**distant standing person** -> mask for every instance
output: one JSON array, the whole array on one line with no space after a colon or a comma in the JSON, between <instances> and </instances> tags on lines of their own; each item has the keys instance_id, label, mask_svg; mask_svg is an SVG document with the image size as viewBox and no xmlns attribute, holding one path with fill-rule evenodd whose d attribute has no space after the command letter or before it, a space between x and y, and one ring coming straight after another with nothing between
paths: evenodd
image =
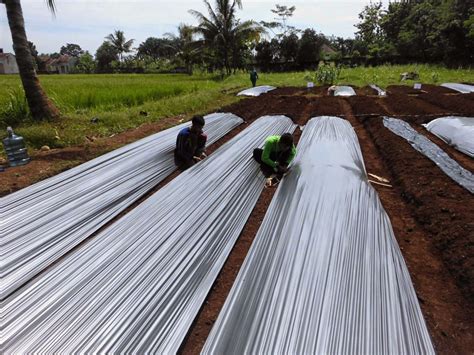
<instances>
[{"instance_id":1,"label":"distant standing person","mask_svg":"<svg viewBox=\"0 0 474 355\"><path fill-rule=\"evenodd\" d=\"M250 79L252 83L253 87L257 86L256 85L257 79L258 79L258 75L255 69L253 69L250 74Z\"/></svg>"},{"instance_id":2,"label":"distant standing person","mask_svg":"<svg viewBox=\"0 0 474 355\"><path fill-rule=\"evenodd\" d=\"M203 132L203 128L205 124L204 116L197 115L192 118L192 123L191 127L183 128L179 133L177 137L176 146L174 153L174 158L176 166L181 170L185 170L192 166L206 157L205 148L207 137Z\"/></svg>"},{"instance_id":3,"label":"distant standing person","mask_svg":"<svg viewBox=\"0 0 474 355\"><path fill-rule=\"evenodd\" d=\"M286 133L280 136L269 136L265 141L263 149L258 148L254 149L253 154L254 159L260 164L261 171L267 179L266 184L268 186L273 186L279 183L284 174L288 172L288 167L295 157L297 151L294 142L292 134Z\"/></svg>"}]
</instances>

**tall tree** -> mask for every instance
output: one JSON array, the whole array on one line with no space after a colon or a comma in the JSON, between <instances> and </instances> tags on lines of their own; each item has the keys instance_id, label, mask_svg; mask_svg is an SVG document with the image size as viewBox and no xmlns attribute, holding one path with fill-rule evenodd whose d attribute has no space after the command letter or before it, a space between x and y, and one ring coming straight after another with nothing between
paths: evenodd
<instances>
[{"instance_id":1,"label":"tall tree","mask_svg":"<svg viewBox=\"0 0 474 355\"><path fill-rule=\"evenodd\" d=\"M258 38L263 31L263 28L253 21L246 21L242 22L237 18L236 13L238 9L242 9L242 4L241 0L215 0L214 9L208 0L204 0L208 12L208 16L203 15L202 13L191 9L190 13L198 19L199 24L195 29L196 33L201 34L203 38L203 43L210 53L214 53L215 65L230 74L235 66L236 52L241 50L248 42Z\"/></svg>"},{"instance_id":2,"label":"tall tree","mask_svg":"<svg viewBox=\"0 0 474 355\"><path fill-rule=\"evenodd\" d=\"M287 22L290 17L292 17L296 9L296 6L289 6L276 4L275 9L271 9L271 12L278 16L272 21L268 22L264 21L259 22L263 27L267 28L273 32L279 39L287 36L291 34L295 34L301 32L293 26L289 26ZM277 34L274 30L278 28L281 32Z\"/></svg>"},{"instance_id":3,"label":"tall tree","mask_svg":"<svg viewBox=\"0 0 474 355\"><path fill-rule=\"evenodd\" d=\"M287 22L290 17L292 17L296 8L295 6L288 7L288 6L276 4L275 6L276 8L271 10L277 17L275 20L280 24L279 28L281 28L283 32L280 36L287 36L290 32L294 32L295 30L294 26L289 26Z\"/></svg>"},{"instance_id":4,"label":"tall tree","mask_svg":"<svg viewBox=\"0 0 474 355\"><path fill-rule=\"evenodd\" d=\"M131 52L131 47L134 41L134 39L126 40L125 36L123 31L119 30L115 30L113 34L110 34L104 38L116 49L116 50L119 56L119 58L120 62L121 62L123 58L123 54Z\"/></svg>"},{"instance_id":5,"label":"tall tree","mask_svg":"<svg viewBox=\"0 0 474 355\"><path fill-rule=\"evenodd\" d=\"M84 55L84 51L78 44L68 43L66 45L61 47L60 52L61 55L68 55L74 57L80 57L83 53Z\"/></svg>"},{"instance_id":6,"label":"tall tree","mask_svg":"<svg viewBox=\"0 0 474 355\"><path fill-rule=\"evenodd\" d=\"M108 41L104 41L101 46L97 49L95 57L97 62L97 72L112 72L112 65L111 67L112 62L118 60L118 53L116 48Z\"/></svg>"},{"instance_id":7,"label":"tall tree","mask_svg":"<svg viewBox=\"0 0 474 355\"><path fill-rule=\"evenodd\" d=\"M0 3L4 3L6 7L8 21L12 37L13 47L15 54L25 95L33 118L38 120L43 119L47 119L59 117L59 111L49 99L42 87L36 74L34 62L26 34L23 15L20 0L0 0ZM53 13L55 12L54 0L47 0L46 3Z\"/></svg>"},{"instance_id":8,"label":"tall tree","mask_svg":"<svg viewBox=\"0 0 474 355\"><path fill-rule=\"evenodd\" d=\"M283 37L282 38L280 42L280 49L281 59L288 62L294 62L296 59L297 54L298 50L299 41L298 36L294 33L289 34Z\"/></svg>"},{"instance_id":9,"label":"tall tree","mask_svg":"<svg viewBox=\"0 0 474 355\"><path fill-rule=\"evenodd\" d=\"M170 43L169 45L174 51L178 57L185 64L186 72L191 76L193 72L193 65L196 58L199 52L199 49L196 42L194 40L194 35L195 31L193 27L185 24L180 24L178 28L178 36L171 33L165 34Z\"/></svg>"},{"instance_id":10,"label":"tall tree","mask_svg":"<svg viewBox=\"0 0 474 355\"><path fill-rule=\"evenodd\" d=\"M80 73L83 73L90 74L94 72L96 68L96 64L92 55L87 51L85 53L80 56L78 62L76 66L76 70Z\"/></svg>"},{"instance_id":11,"label":"tall tree","mask_svg":"<svg viewBox=\"0 0 474 355\"><path fill-rule=\"evenodd\" d=\"M149 37L143 42L138 46L137 52L137 56L142 59L148 58L153 60L157 60L161 58L165 58L169 59L176 54L175 45L171 39L167 38L161 38Z\"/></svg>"},{"instance_id":12,"label":"tall tree","mask_svg":"<svg viewBox=\"0 0 474 355\"><path fill-rule=\"evenodd\" d=\"M307 28L303 33L299 43L299 46L296 60L300 66L304 68L310 67L316 65L320 58L320 51L323 44L328 44L329 41L327 39L324 35L316 33L314 29Z\"/></svg>"}]
</instances>

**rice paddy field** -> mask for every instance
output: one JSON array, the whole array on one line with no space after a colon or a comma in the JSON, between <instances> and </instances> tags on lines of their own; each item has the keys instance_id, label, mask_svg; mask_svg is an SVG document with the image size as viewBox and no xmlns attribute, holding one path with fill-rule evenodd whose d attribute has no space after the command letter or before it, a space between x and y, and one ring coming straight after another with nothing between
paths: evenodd
<instances>
[{"instance_id":1,"label":"rice paddy field","mask_svg":"<svg viewBox=\"0 0 474 355\"><path fill-rule=\"evenodd\" d=\"M24 136L30 148L39 148L45 144L53 148L65 147L81 143L86 136L102 137L111 135L168 117L182 115L184 120L194 114L209 112L239 100L234 93L250 85L247 73L241 72L221 80L219 76L198 73L192 76L177 74L118 74L86 75L56 75L40 76L41 83L50 97L60 109L63 116L60 120L52 122L35 122L28 118L28 110L21 85L19 76L6 75L0 76L0 131L4 131L8 125L13 126L18 134ZM399 84L400 72L415 71L420 74L420 82L428 84L438 84L444 82L474 82L474 71L470 69L447 69L443 67L424 65L412 65L410 66L389 66L349 68L341 70L337 83L362 87L369 84L375 83L384 88L392 84ZM295 72L291 73L260 73L258 85L291 86L305 86L309 72ZM409 80L401 84L414 85ZM97 123L91 124L91 120Z\"/></svg>"}]
</instances>

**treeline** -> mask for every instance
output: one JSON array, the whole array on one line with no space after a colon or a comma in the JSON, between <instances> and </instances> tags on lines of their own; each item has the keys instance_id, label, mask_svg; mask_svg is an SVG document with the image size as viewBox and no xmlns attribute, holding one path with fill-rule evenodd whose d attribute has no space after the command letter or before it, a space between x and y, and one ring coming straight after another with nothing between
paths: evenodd
<instances>
[{"instance_id":1,"label":"treeline","mask_svg":"<svg viewBox=\"0 0 474 355\"><path fill-rule=\"evenodd\" d=\"M78 58L71 72L86 73L132 72L144 73L177 72L192 74L195 68L211 72L218 71L228 74L240 69L248 69L255 66L259 71L274 71L302 70L316 67L321 59L347 65L405 64L410 62L429 63L443 63L450 66L474 64L474 0L418 0L391 2L385 8L381 2L370 2L360 14L355 38L329 37L310 28L301 30L288 24L296 8L277 5L272 10L276 20L271 22L240 21L236 12L242 5L241 1L216 0L214 6L207 2L208 14L190 10L198 21L198 26L180 25L177 34L166 34L161 37L150 37L133 49L134 39L126 39L124 32L118 30L108 36L93 56L75 44L68 44L52 57L64 54ZM42 69L41 58L36 53L38 68Z\"/></svg>"},{"instance_id":2,"label":"treeline","mask_svg":"<svg viewBox=\"0 0 474 355\"><path fill-rule=\"evenodd\" d=\"M379 2L368 4L359 15L360 22L356 26L358 30L354 40L336 39L337 48L343 56L360 57L365 57L377 63L384 62L403 62L444 63L451 66L458 65L472 65L474 61L474 0L407 0L398 2L391 2L386 8Z\"/></svg>"}]
</instances>

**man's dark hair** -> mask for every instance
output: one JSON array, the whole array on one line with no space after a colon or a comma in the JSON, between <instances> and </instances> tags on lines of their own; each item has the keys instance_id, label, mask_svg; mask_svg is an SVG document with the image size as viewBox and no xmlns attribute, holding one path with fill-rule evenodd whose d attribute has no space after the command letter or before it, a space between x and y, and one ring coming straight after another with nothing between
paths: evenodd
<instances>
[{"instance_id":1,"label":"man's dark hair","mask_svg":"<svg viewBox=\"0 0 474 355\"><path fill-rule=\"evenodd\" d=\"M204 117L200 115L194 115L192 119L192 124L196 126L204 127L205 123Z\"/></svg>"},{"instance_id":2,"label":"man's dark hair","mask_svg":"<svg viewBox=\"0 0 474 355\"><path fill-rule=\"evenodd\" d=\"M293 138L292 134L288 133L284 133L280 138L280 144L281 144L287 147L292 147L293 145Z\"/></svg>"}]
</instances>

